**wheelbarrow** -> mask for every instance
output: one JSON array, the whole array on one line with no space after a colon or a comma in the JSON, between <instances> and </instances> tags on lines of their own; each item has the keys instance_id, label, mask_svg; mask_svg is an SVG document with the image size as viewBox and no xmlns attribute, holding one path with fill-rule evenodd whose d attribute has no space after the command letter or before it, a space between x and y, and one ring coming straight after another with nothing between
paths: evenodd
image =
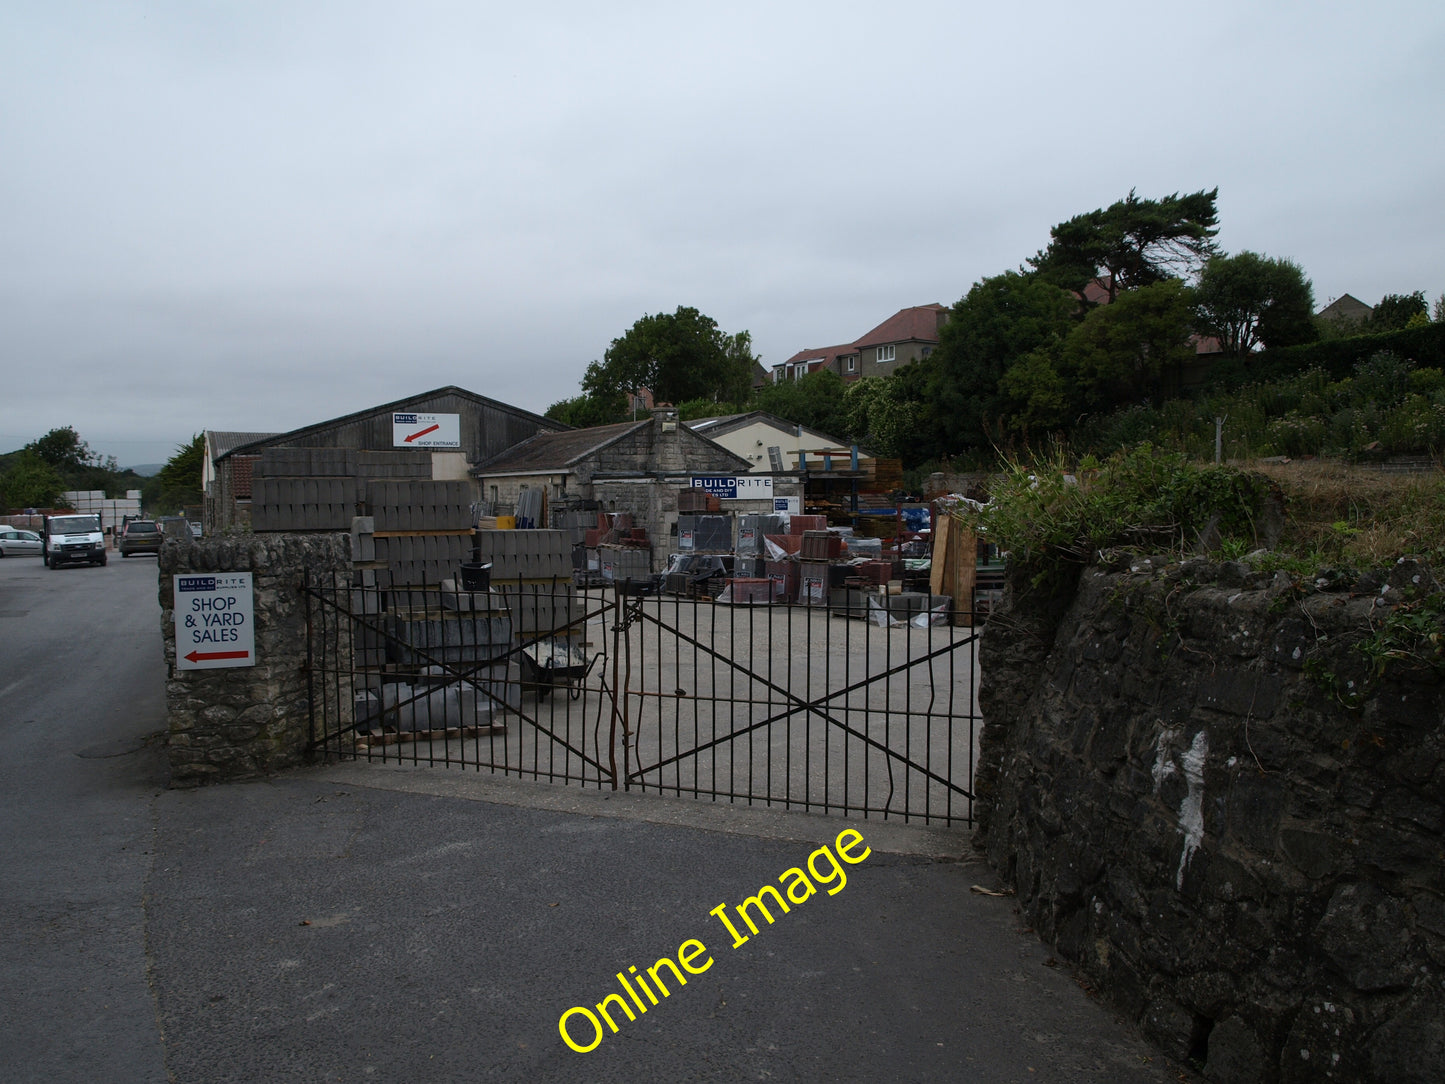
<instances>
[{"instance_id":1,"label":"wheelbarrow","mask_svg":"<svg viewBox=\"0 0 1445 1084\"><path fill-rule=\"evenodd\" d=\"M524 683L536 689L539 700L543 699L551 689L559 685L565 685L572 700L579 699L583 690L582 682L602 655L601 650L589 660L583 647L562 638L544 638L523 647L519 654Z\"/></svg>"}]
</instances>

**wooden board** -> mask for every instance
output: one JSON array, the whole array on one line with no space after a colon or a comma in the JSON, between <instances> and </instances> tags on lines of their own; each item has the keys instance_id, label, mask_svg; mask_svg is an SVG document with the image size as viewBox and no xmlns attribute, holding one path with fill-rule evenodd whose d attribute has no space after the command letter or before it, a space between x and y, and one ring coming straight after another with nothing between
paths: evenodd
<instances>
[{"instance_id":1,"label":"wooden board","mask_svg":"<svg viewBox=\"0 0 1445 1084\"><path fill-rule=\"evenodd\" d=\"M954 625L971 628L976 580L977 539L974 534L949 515L938 516L933 537L933 550L930 569L930 591L936 595L947 595L953 599Z\"/></svg>"}]
</instances>

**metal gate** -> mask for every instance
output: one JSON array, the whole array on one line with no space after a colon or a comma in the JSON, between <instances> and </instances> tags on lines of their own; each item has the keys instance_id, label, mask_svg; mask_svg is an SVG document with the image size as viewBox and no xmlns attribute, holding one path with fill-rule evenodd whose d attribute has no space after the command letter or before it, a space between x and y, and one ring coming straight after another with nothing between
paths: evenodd
<instances>
[{"instance_id":1,"label":"metal gate","mask_svg":"<svg viewBox=\"0 0 1445 1084\"><path fill-rule=\"evenodd\" d=\"M742 605L555 583L493 584L490 593L352 586L343 578L306 584L312 748L321 756L470 768L548 781L867 817L893 817L930 823L969 823L978 727L975 631L964 614L909 607L910 600L847 592L841 606Z\"/></svg>"}]
</instances>

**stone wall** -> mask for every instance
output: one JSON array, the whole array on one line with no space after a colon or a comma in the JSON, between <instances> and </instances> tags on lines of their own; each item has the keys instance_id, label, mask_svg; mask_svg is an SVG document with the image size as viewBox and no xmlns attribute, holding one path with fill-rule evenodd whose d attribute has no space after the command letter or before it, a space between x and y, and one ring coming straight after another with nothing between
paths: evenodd
<instances>
[{"instance_id":1,"label":"stone wall","mask_svg":"<svg viewBox=\"0 0 1445 1084\"><path fill-rule=\"evenodd\" d=\"M1403 562L1386 577L1326 580L1303 592L1288 579L1198 560L1162 569L1087 570L1063 589L1046 595L1013 582L983 635L978 845L1015 890L1026 921L1171 1055L1222 1081L1440 1081L1445 1063L1445 686L1438 669L1393 661L1380 678L1358 645L1393 607L1438 586L1423 568Z\"/></svg>"},{"instance_id":2,"label":"stone wall","mask_svg":"<svg viewBox=\"0 0 1445 1084\"><path fill-rule=\"evenodd\" d=\"M300 589L306 571L327 576L350 567L350 535L271 534L208 538L200 541L166 541L159 558L159 595L166 664L171 779L174 786L194 786L205 782L258 776L294 766L304 760L309 739L310 705L308 688L306 606ZM179 672L175 665L173 575L189 572L231 572L253 574L256 666Z\"/></svg>"}]
</instances>

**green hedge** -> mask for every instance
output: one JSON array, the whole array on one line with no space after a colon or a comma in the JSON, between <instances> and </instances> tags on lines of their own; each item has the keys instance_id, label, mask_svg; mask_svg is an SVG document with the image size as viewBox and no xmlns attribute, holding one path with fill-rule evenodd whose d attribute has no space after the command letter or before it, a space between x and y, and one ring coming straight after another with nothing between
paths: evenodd
<instances>
[{"instance_id":1,"label":"green hedge","mask_svg":"<svg viewBox=\"0 0 1445 1084\"><path fill-rule=\"evenodd\" d=\"M1422 327L1329 340L1261 352L1247 359L1218 359L1211 368L1205 386L1210 390L1226 390L1248 383L1285 379L1311 367L1323 368L1335 381L1350 376L1356 365L1382 350L1388 350L1422 368L1445 369L1445 323L1433 323Z\"/></svg>"}]
</instances>

